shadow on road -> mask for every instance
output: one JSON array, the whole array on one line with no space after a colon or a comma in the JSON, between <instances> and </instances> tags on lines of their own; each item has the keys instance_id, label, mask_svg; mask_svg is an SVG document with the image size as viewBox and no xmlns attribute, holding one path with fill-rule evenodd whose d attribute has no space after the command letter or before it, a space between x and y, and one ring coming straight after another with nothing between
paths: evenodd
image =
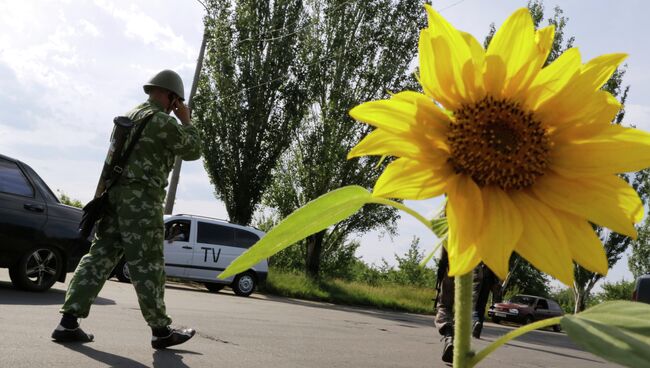
<instances>
[{"instance_id":1,"label":"shadow on road","mask_svg":"<svg viewBox=\"0 0 650 368\"><path fill-rule=\"evenodd\" d=\"M576 357L575 355L565 354L555 351L535 348L516 343L521 342L550 348L558 348L585 351L575 344L564 334L547 331L533 331L516 338L513 342L506 343L506 345L523 349L533 350L566 357L594 362L603 364L602 361L581 357ZM482 340L492 342L504 335L512 330L512 328L504 327L493 325L484 325L482 336Z\"/></svg>"},{"instance_id":2,"label":"shadow on road","mask_svg":"<svg viewBox=\"0 0 650 368\"><path fill-rule=\"evenodd\" d=\"M69 349L87 356L92 359L111 367L121 367L138 368L147 367L147 366L128 358L94 349L86 345L76 344L60 344Z\"/></svg>"},{"instance_id":3,"label":"shadow on road","mask_svg":"<svg viewBox=\"0 0 650 368\"><path fill-rule=\"evenodd\" d=\"M605 362L601 361L583 357L579 357L574 355L561 353L560 352L543 349L533 348L529 346L524 346L519 344L513 343L506 343L505 345L513 347L529 350L537 351L564 357L569 358L587 361L602 364L608 364ZM576 347L575 350L581 350L580 348ZM572 347L566 347L570 349L575 349ZM516 339L520 341L520 338Z\"/></svg>"},{"instance_id":4,"label":"shadow on road","mask_svg":"<svg viewBox=\"0 0 650 368\"><path fill-rule=\"evenodd\" d=\"M388 320L401 323L408 323L423 327L434 328L433 316L410 314L403 312L388 311L376 309L370 309L361 307L338 305L330 304L326 302L316 302L282 297L266 294L266 298L270 301L290 304L313 308L336 310L360 314L364 315ZM410 327L408 326L401 325L405 327Z\"/></svg>"},{"instance_id":5,"label":"shadow on road","mask_svg":"<svg viewBox=\"0 0 650 368\"><path fill-rule=\"evenodd\" d=\"M65 291L57 289L51 289L44 292L30 292L17 289L9 282L4 282L0 281L0 305L50 305L63 304L65 297ZM97 297L94 303L98 305L112 305L116 304L114 300L100 297Z\"/></svg>"},{"instance_id":6,"label":"shadow on road","mask_svg":"<svg viewBox=\"0 0 650 368\"><path fill-rule=\"evenodd\" d=\"M164 350L158 350L153 353L153 368L164 368L171 367L188 368L190 367L183 362L183 354L203 355L201 353L185 350L168 349Z\"/></svg>"}]
</instances>

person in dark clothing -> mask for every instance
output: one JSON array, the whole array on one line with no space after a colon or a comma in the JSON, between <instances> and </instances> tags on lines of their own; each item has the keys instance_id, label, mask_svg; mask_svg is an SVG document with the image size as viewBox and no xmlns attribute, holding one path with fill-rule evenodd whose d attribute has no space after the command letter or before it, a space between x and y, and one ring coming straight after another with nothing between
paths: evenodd
<instances>
[{"instance_id":1,"label":"person in dark clothing","mask_svg":"<svg viewBox=\"0 0 650 368\"><path fill-rule=\"evenodd\" d=\"M436 315L434 321L436 327L442 337L443 345L442 359L444 362L451 363L453 359L453 344L454 322L453 318L454 298L454 278L448 275L449 264L447 250L443 246L441 256L438 264L437 287L437 295L435 301ZM484 321L485 311L490 291L492 291L494 300L499 302L500 298L500 286L498 278L488 267L481 263L473 271L473 309L472 316L473 320L472 335L476 338L480 338Z\"/></svg>"}]
</instances>

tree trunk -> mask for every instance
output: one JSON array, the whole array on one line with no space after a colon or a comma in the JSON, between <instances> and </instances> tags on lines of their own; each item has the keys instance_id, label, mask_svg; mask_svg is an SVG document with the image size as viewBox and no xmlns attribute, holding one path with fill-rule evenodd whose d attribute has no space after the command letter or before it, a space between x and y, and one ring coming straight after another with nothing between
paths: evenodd
<instances>
[{"instance_id":1,"label":"tree trunk","mask_svg":"<svg viewBox=\"0 0 650 368\"><path fill-rule=\"evenodd\" d=\"M573 288L574 298L574 314L576 314L584 310L585 308L585 290L583 290L579 288L574 284L574 290Z\"/></svg>"},{"instance_id":2,"label":"tree trunk","mask_svg":"<svg viewBox=\"0 0 650 368\"><path fill-rule=\"evenodd\" d=\"M322 231L308 237L307 240L306 269L307 276L313 279L317 279L319 275L320 267L320 262L322 251L323 241L326 231L327 230Z\"/></svg>"},{"instance_id":3,"label":"tree trunk","mask_svg":"<svg viewBox=\"0 0 650 368\"><path fill-rule=\"evenodd\" d=\"M176 157L169 186L168 192L164 209L164 214L172 214L175 201L182 163L181 157ZM194 76L193 82L188 100L188 106L191 114L193 96L195 95L201 70L202 69L207 37L207 30L205 30L203 36Z\"/></svg>"}]
</instances>

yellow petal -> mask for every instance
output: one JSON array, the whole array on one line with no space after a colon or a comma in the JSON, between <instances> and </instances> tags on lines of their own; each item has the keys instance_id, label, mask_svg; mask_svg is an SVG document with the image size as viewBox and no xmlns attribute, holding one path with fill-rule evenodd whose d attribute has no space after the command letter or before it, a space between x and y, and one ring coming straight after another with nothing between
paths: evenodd
<instances>
[{"instance_id":1,"label":"yellow petal","mask_svg":"<svg viewBox=\"0 0 650 368\"><path fill-rule=\"evenodd\" d=\"M476 243L481 232L483 217L483 202L480 189L468 175L454 175L449 182L447 189L447 200L446 213L450 229L455 228L453 236L448 239L448 250L457 254L461 254L469 247L476 247Z\"/></svg>"},{"instance_id":2,"label":"yellow petal","mask_svg":"<svg viewBox=\"0 0 650 368\"><path fill-rule=\"evenodd\" d=\"M455 110L461 106L466 100L466 90L459 65L454 64L452 55L453 51L453 46L448 43L448 41L441 37L436 37L431 39L432 47L434 51L434 65L437 79L439 83L439 87L447 100L443 105L446 109Z\"/></svg>"},{"instance_id":3,"label":"yellow petal","mask_svg":"<svg viewBox=\"0 0 650 368\"><path fill-rule=\"evenodd\" d=\"M584 141L574 141L560 144L551 151L551 169L565 176L570 177L603 176L601 175L631 172L635 172L650 166L650 133L632 128L627 128L616 125L610 125L605 128L597 131L597 134Z\"/></svg>"},{"instance_id":4,"label":"yellow petal","mask_svg":"<svg viewBox=\"0 0 650 368\"><path fill-rule=\"evenodd\" d=\"M572 48L566 51L550 64L541 70L536 76L529 88L526 103L532 110L536 109L539 105L563 89L566 84L570 81L572 77L580 71L581 65L580 51L576 48Z\"/></svg>"},{"instance_id":5,"label":"yellow petal","mask_svg":"<svg viewBox=\"0 0 650 368\"><path fill-rule=\"evenodd\" d=\"M593 59L583 67L579 75L575 75L565 86L561 91L540 105L536 110L536 116L546 123L556 127L560 127L584 118L591 110L591 106L588 102L592 100L598 90L614 72L620 63L625 59L626 55L622 54L608 54Z\"/></svg>"},{"instance_id":6,"label":"yellow petal","mask_svg":"<svg viewBox=\"0 0 650 368\"><path fill-rule=\"evenodd\" d=\"M490 186L481 189L483 201L484 219L483 230L478 241L478 249L480 257L487 266L502 280L506 278L509 267L509 260L514 249L521 236L523 229L520 211L514 205L506 193L499 188Z\"/></svg>"},{"instance_id":7,"label":"yellow petal","mask_svg":"<svg viewBox=\"0 0 650 368\"><path fill-rule=\"evenodd\" d=\"M441 94L440 84L437 78L435 67L433 48L431 42L431 38L429 30L425 29L420 32L418 47L419 61L419 81L421 84L426 95L439 101L443 104L447 105L449 102L445 96Z\"/></svg>"},{"instance_id":8,"label":"yellow petal","mask_svg":"<svg viewBox=\"0 0 650 368\"><path fill-rule=\"evenodd\" d=\"M472 271L481 261L475 246L471 246L462 252L458 252L458 250L449 251L449 247L448 245L449 269L448 275L452 277L466 274ZM450 226L449 240L453 237Z\"/></svg>"},{"instance_id":9,"label":"yellow petal","mask_svg":"<svg viewBox=\"0 0 650 368\"><path fill-rule=\"evenodd\" d=\"M370 133L348 153L348 158L359 157L368 155L389 156L404 157L419 160L425 159L429 161L433 160L438 156L444 157L443 162L449 155L439 148L446 148L446 143L436 141L423 136L408 133L398 134L391 133L380 129L376 129Z\"/></svg>"},{"instance_id":10,"label":"yellow petal","mask_svg":"<svg viewBox=\"0 0 650 368\"><path fill-rule=\"evenodd\" d=\"M444 164L440 167L436 167L436 163L412 160L407 158L399 158L388 165L375 184L373 191L373 196L388 198L410 199L415 200L426 199L438 196L445 192L448 179L452 173L451 168Z\"/></svg>"},{"instance_id":11,"label":"yellow petal","mask_svg":"<svg viewBox=\"0 0 650 368\"><path fill-rule=\"evenodd\" d=\"M465 63L462 70L468 98L475 101L483 98L485 94L485 90L483 84L483 71L485 59L485 51L482 46L470 33L460 32L467 44L470 50L472 56L472 60Z\"/></svg>"},{"instance_id":12,"label":"yellow petal","mask_svg":"<svg viewBox=\"0 0 650 368\"><path fill-rule=\"evenodd\" d=\"M554 26L549 26L539 30L535 34L535 42L536 46L530 56L530 59L508 80L506 88L504 92L504 97L519 101L525 98L533 81L539 73L547 58L553 41L554 33Z\"/></svg>"},{"instance_id":13,"label":"yellow petal","mask_svg":"<svg viewBox=\"0 0 650 368\"><path fill-rule=\"evenodd\" d=\"M592 100L588 102L590 112L586 115L581 120L570 123L565 126L555 130L551 133L552 139L556 145L560 144L569 143L573 141L583 141L588 140L608 129L621 108L620 102L613 96L609 93L601 90L596 92Z\"/></svg>"},{"instance_id":14,"label":"yellow petal","mask_svg":"<svg viewBox=\"0 0 650 368\"><path fill-rule=\"evenodd\" d=\"M450 118L448 114L435 104L431 98L423 94L412 91L404 91L393 95L390 100L407 102L412 104L417 108L416 115L417 121L422 122L442 136L446 137L450 122Z\"/></svg>"},{"instance_id":15,"label":"yellow petal","mask_svg":"<svg viewBox=\"0 0 650 368\"><path fill-rule=\"evenodd\" d=\"M600 89L609 79L619 65L626 59L628 55L623 53L615 53L611 54L607 54L596 57L583 66L582 73L582 77L585 81L585 83L589 83L594 90Z\"/></svg>"},{"instance_id":16,"label":"yellow petal","mask_svg":"<svg viewBox=\"0 0 650 368\"><path fill-rule=\"evenodd\" d=\"M601 177L569 179L549 173L539 178L532 188L537 198L548 205L556 209L568 212L602 226L607 227L618 233L635 238L637 234L633 224L643 218L643 206L635 191L623 180L613 175Z\"/></svg>"},{"instance_id":17,"label":"yellow petal","mask_svg":"<svg viewBox=\"0 0 650 368\"><path fill-rule=\"evenodd\" d=\"M506 78L506 66L503 60L499 56L493 55L486 55L483 76L483 81L486 93L496 98L501 98Z\"/></svg>"},{"instance_id":18,"label":"yellow petal","mask_svg":"<svg viewBox=\"0 0 650 368\"><path fill-rule=\"evenodd\" d=\"M430 5L426 4L425 6L428 16L429 26L428 30L431 37L433 52L433 60L435 64L437 74L437 78L440 82L440 87L452 90L446 94L448 97L455 96L463 100L468 98L467 92L463 78L462 67L473 58L470 49L461 33L436 12Z\"/></svg>"},{"instance_id":19,"label":"yellow petal","mask_svg":"<svg viewBox=\"0 0 650 368\"><path fill-rule=\"evenodd\" d=\"M515 251L537 268L542 271L549 274L570 287L573 283L573 264L564 230L554 211L541 202L522 191L515 191L510 194L514 204L522 211L523 231L520 240L516 247Z\"/></svg>"},{"instance_id":20,"label":"yellow petal","mask_svg":"<svg viewBox=\"0 0 650 368\"><path fill-rule=\"evenodd\" d=\"M534 55L537 51L537 46L535 40L535 31L533 21L527 8L521 8L513 13L496 32L489 45L486 54L488 57L492 55L498 56L507 63L507 77L508 79L515 75L533 59Z\"/></svg>"},{"instance_id":21,"label":"yellow petal","mask_svg":"<svg viewBox=\"0 0 650 368\"><path fill-rule=\"evenodd\" d=\"M606 275L609 267L607 257L602 243L589 223L584 219L574 215L561 211L554 211L563 226L564 230L572 257L578 264L590 271Z\"/></svg>"},{"instance_id":22,"label":"yellow petal","mask_svg":"<svg viewBox=\"0 0 650 368\"><path fill-rule=\"evenodd\" d=\"M436 120L436 115L427 115L425 111L418 111L421 107L412 103L397 99L392 99L367 102L357 106L350 110L350 115L357 120L385 130L389 132L397 134L409 132L416 132L419 134L428 134L438 136L446 131L448 123ZM440 114L446 119L448 119L444 114ZM431 105L435 106L432 102Z\"/></svg>"}]
</instances>

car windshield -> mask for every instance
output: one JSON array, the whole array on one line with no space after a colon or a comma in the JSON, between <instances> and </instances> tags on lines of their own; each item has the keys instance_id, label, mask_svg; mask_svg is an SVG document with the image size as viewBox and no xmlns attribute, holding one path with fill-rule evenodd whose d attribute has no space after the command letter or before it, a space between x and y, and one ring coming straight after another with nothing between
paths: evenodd
<instances>
[{"instance_id":1,"label":"car windshield","mask_svg":"<svg viewBox=\"0 0 650 368\"><path fill-rule=\"evenodd\" d=\"M524 304L530 306L534 305L535 299L535 298L524 296L519 295L512 297L510 300L511 303L520 304Z\"/></svg>"}]
</instances>

